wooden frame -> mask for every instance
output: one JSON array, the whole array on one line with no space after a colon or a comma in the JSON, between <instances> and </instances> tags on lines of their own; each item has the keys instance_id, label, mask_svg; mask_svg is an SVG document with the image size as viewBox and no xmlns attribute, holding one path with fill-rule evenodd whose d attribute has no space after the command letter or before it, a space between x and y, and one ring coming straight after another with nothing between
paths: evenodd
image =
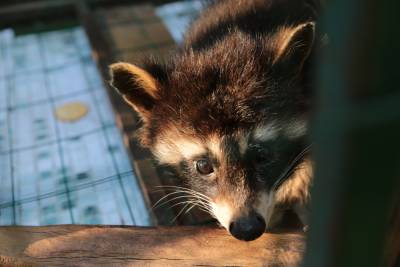
<instances>
[{"instance_id":1,"label":"wooden frame","mask_svg":"<svg viewBox=\"0 0 400 267\"><path fill-rule=\"evenodd\" d=\"M95 7L102 7L125 4L137 4L151 1L139 0L66 0L59 0L55 1L51 0L31 0L9 1L5 0L0 3L0 17L2 18L0 22L0 28L15 26L17 24L23 24L39 18L42 19L53 19L61 17L73 17L77 15L76 5L85 5L92 8ZM172 0L152 0L151 3L158 4L170 2Z\"/></svg>"}]
</instances>

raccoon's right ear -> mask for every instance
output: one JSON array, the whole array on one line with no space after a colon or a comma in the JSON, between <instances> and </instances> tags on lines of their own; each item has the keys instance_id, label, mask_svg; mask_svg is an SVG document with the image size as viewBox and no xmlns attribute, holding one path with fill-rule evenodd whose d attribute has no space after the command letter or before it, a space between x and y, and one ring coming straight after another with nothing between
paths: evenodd
<instances>
[{"instance_id":1,"label":"raccoon's right ear","mask_svg":"<svg viewBox=\"0 0 400 267\"><path fill-rule=\"evenodd\" d=\"M123 97L125 101L137 111L143 120L148 120L151 114L151 110L159 98L159 83L149 72L132 64L120 62L110 65L110 73L111 79L110 83Z\"/></svg>"},{"instance_id":2,"label":"raccoon's right ear","mask_svg":"<svg viewBox=\"0 0 400 267\"><path fill-rule=\"evenodd\" d=\"M315 22L309 22L294 26L289 26L281 29L277 32L276 37L276 54L273 63L282 73L286 73L290 75L297 74L302 70L303 65L311 53L312 49L314 45L315 33Z\"/></svg>"}]
</instances>

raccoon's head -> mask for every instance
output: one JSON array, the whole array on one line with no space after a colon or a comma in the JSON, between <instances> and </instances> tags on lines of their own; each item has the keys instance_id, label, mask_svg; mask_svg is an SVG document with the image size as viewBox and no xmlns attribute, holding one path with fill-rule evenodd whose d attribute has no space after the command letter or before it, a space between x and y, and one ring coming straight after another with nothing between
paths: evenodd
<instances>
[{"instance_id":1,"label":"raccoon's head","mask_svg":"<svg viewBox=\"0 0 400 267\"><path fill-rule=\"evenodd\" d=\"M111 65L112 84L129 104L138 112L143 122L139 137L143 145L151 150L161 163L175 166L190 187L201 194L202 200L207 202L206 206L224 227L237 238L243 240L253 240L264 232L270 220L285 171L298 154L306 147L306 122L309 111L309 100L305 93L309 88L305 77L305 65L314 44L314 22L279 28L275 33L264 37L251 37L239 32L234 32L208 50L199 51L186 51L164 66L149 62L142 68L126 63L118 63Z\"/></svg>"}]
</instances>

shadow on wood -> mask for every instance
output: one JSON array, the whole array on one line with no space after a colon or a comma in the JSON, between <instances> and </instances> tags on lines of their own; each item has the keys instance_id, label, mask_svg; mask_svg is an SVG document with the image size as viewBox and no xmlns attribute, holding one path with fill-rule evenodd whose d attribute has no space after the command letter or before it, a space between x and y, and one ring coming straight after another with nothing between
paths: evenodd
<instances>
[{"instance_id":1,"label":"shadow on wood","mask_svg":"<svg viewBox=\"0 0 400 267\"><path fill-rule=\"evenodd\" d=\"M0 266L144 266L285 266L297 266L302 256L304 249L304 237L302 233L266 233L260 238L251 242L238 241L232 237L223 229L199 227L166 227L154 228L68 225L59 225L57 226L33 227L0 227Z\"/></svg>"}]
</instances>

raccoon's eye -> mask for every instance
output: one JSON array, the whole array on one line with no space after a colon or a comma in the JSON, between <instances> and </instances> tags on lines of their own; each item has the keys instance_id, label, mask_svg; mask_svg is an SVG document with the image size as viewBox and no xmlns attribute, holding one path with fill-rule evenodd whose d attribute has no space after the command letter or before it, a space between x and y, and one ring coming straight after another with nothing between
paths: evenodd
<instances>
[{"instance_id":1,"label":"raccoon's eye","mask_svg":"<svg viewBox=\"0 0 400 267\"><path fill-rule=\"evenodd\" d=\"M268 158L266 154L262 153L257 153L255 156L255 162L260 163L264 163L267 159Z\"/></svg>"},{"instance_id":2,"label":"raccoon's eye","mask_svg":"<svg viewBox=\"0 0 400 267\"><path fill-rule=\"evenodd\" d=\"M196 161L196 169L200 174L205 175L209 174L213 172L213 168L209 160L203 159Z\"/></svg>"},{"instance_id":3,"label":"raccoon's eye","mask_svg":"<svg viewBox=\"0 0 400 267\"><path fill-rule=\"evenodd\" d=\"M255 163L260 164L261 164L265 163L271 159L272 155L272 154L269 150L263 149L265 150L260 150L255 153L254 158Z\"/></svg>"}]
</instances>

